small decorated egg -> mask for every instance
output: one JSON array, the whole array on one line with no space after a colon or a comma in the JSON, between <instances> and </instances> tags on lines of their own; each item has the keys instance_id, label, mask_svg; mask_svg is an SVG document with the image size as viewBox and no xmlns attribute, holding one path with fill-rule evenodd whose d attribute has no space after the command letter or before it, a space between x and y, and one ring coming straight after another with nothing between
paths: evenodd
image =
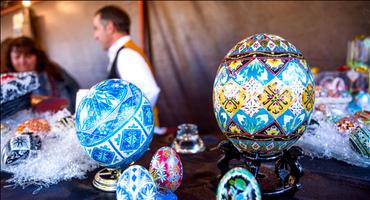
<instances>
[{"instance_id":1,"label":"small decorated egg","mask_svg":"<svg viewBox=\"0 0 370 200\"><path fill-rule=\"evenodd\" d=\"M11 165L18 164L27 159L31 157L36 156L38 152L41 148L41 139L38 135L34 135L30 133L24 133L20 135L18 135L13 137L6 143L1 152L2 160L2 164L5 165Z\"/></svg>"},{"instance_id":2,"label":"small decorated egg","mask_svg":"<svg viewBox=\"0 0 370 200\"><path fill-rule=\"evenodd\" d=\"M359 123L361 125L369 127L370 125L370 111L360 111L355 113L355 118Z\"/></svg>"},{"instance_id":3,"label":"small decorated egg","mask_svg":"<svg viewBox=\"0 0 370 200\"><path fill-rule=\"evenodd\" d=\"M240 167L236 167L227 172L221 179L217 189L217 200L231 199L242 200L246 199L251 200L261 200L261 194L259 186L255 178L249 171L245 169Z\"/></svg>"},{"instance_id":4,"label":"small decorated egg","mask_svg":"<svg viewBox=\"0 0 370 200\"><path fill-rule=\"evenodd\" d=\"M50 131L50 127L48 121L45 119L38 118L34 119L31 119L24 122L17 127L16 132L17 134L21 134L24 132L43 133L49 132Z\"/></svg>"},{"instance_id":5,"label":"small decorated egg","mask_svg":"<svg viewBox=\"0 0 370 200\"><path fill-rule=\"evenodd\" d=\"M361 107L358 106L354 100L354 99L348 104L347 108L347 112L349 113L353 113L361 111Z\"/></svg>"},{"instance_id":6,"label":"small decorated egg","mask_svg":"<svg viewBox=\"0 0 370 200\"><path fill-rule=\"evenodd\" d=\"M129 200L154 199L157 193L157 189L153 179L148 170L141 166L137 165L133 165L126 169L121 175L119 179L117 184L116 195L117 200Z\"/></svg>"},{"instance_id":7,"label":"small decorated egg","mask_svg":"<svg viewBox=\"0 0 370 200\"><path fill-rule=\"evenodd\" d=\"M163 147L158 149L154 155L151 161L150 165L149 170L154 179L155 182L160 190L165 191L169 190L174 191L179 187L182 181L183 173L183 169L181 161L179 155L170 147Z\"/></svg>"},{"instance_id":8,"label":"small decorated egg","mask_svg":"<svg viewBox=\"0 0 370 200\"><path fill-rule=\"evenodd\" d=\"M336 123L337 129L340 133L348 133L355 129L357 126L357 124L354 119L353 119L349 117L344 117L342 118Z\"/></svg>"},{"instance_id":9,"label":"small decorated egg","mask_svg":"<svg viewBox=\"0 0 370 200\"><path fill-rule=\"evenodd\" d=\"M349 139L351 145L354 150L363 156L370 158L370 133L369 129L358 127L353 131L351 133Z\"/></svg>"},{"instance_id":10,"label":"small decorated egg","mask_svg":"<svg viewBox=\"0 0 370 200\"><path fill-rule=\"evenodd\" d=\"M155 195L155 200L176 200L178 199L176 195L177 194L175 194L172 192L170 191L165 192L167 193L158 192L156 196Z\"/></svg>"},{"instance_id":11,"label":"small decorated egg","mask_svg":"<svg viewBox=\"0 0 370 200\"><path fill-rule=\"evenodd\" d=\"M75 117L70 115L71 116L67 116L62 118L57 121L56 126L59 128L75 128Z\"/></svg>"},{"instance_id":12,"label":"small decorated egg","mask_svg":"<svg viewBox=\"0 0 370 200\"><path fill-rule=\"evenodd\" d=\"M361 91L355 96L354 100L357 106L358 105L361 109L362 110L370 110L370 94L366 92L362 91Z\"/></svg>"}]
</instances>

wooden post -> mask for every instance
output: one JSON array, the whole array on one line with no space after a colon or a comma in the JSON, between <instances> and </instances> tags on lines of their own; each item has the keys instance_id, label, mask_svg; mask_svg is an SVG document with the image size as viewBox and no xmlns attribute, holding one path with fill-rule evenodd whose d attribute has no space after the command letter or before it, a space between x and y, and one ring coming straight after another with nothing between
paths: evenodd
<instances>
[{"instance_id":1,"label":"wooden post","mask_svg":"<svg viewBox=\"0 0 370 200\"><path fill-rule=\"evenodd\" d=\"M144 50L145 48L145 29L144 8L144 4L143 0L139 0L138 3L139 26L140 42L139 46Z\"/></svg>"}]
</instances>

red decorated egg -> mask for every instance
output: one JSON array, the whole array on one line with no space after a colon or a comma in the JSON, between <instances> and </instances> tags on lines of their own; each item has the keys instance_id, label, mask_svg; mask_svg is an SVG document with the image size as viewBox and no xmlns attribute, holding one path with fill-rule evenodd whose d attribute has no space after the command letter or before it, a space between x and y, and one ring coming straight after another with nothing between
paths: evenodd
<instances>
[{"instance_id":1,"label":"red decorated egg","mask_svg":"<svg viewBox=\"0 0 370 200\"><path fill-rule=\"evenodd\" d=\"M175 191L180 185L182 181L183 173L183 169L181 161L179 155L172 148L168 147L163 147L158 149L154 155L151 161L149 169L150 172L153 177L159 190L167 191L165 190Z\"/></svg>"}]
</instances>

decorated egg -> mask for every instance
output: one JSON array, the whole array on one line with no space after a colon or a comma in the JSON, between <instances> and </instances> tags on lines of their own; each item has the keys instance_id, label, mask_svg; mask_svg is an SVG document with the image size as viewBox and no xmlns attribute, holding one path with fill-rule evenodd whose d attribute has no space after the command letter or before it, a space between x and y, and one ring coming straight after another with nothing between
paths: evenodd
<instances>
[{"instance_id":1,"label":"decorated egg","mask_svg":"<svg viewBox=\"0 0 370 200\"><path fill-rule=\"evenodd\" d=\"M353 113L358 112L362 110L360 106L358 106L356 102L355 103L354 99L348 104L347 108L346 108L348 113Z\"/></svg>"},{"instance_id":2,"label":"decorated egg","mask_svg":"<svg viewBox=\"0 0 370 200\"><path fill-rule=\"evenodd\" d=\"M165 191L169 190L174 191L179 187L182 181L183 173L183 169L181 161L179 155L170 147L163 147L158 149L154 155L151 161L150 165L149 170L154 179L155 182L160 190Z\"/></svg>"},{"instance_id":3,"label":"decorated egg","mask_svg":"<svg viewBox=\"0 0 370 200\"><path fill-rule=\"evenodd\" d=\"M69 116L63 117L57 121L55 125L59 128L75 128L75 117L70 115Z\"/></svg>"},{"instance_id":4,"label":"decorated egg","mask_svg":"<svg viewBox=\"0 0 370 200\"><path fill-rule=\"evenodd\" d=\"M362 91L361 91L356 95L355 96L354 100L356 104L357 105L359 106L361 110L366 110L370 111L370 94L366 92Z\"/></svg>"},{"instance_id":5,"label":"decorated egg","mask_svg":"<svg viewBox=\"0 0 370 200\"><path fill-rule=\"evenodd\" d=\"M225 57L218 69L213 88L213 106L216 119L221 130L240 152L257 153L261 155L270 155L278 153L294 144L304 132L313 111L314 101L314 81L310 68L300 51L290 43L279 36L268 34L256 34L241 41L233 47Z\"/></svg>"},{"instance_id":6,"label":"decorated egg","mask_svg":"<svg viewBox=\"0 0 370 200\"><path fill-rule=\"evenodd\" d=\"M261 194L259 186L254 176L246 169L239 167L237 167L232 169L225 174L220 181L218 185L217 192L217 200L231 199L240 200L248 199L249 200L261 200Z\"/></svg>"},{"instance_id":7,"label":"decorated egg","mask_svg":"<svg viewBox=\"0 0 370 200\"><path fill-rule=\"evenodd\" d=\"M133 200L150 199L154 199L157 193L157 189L153 179L147 169L138 165L134 165L127 168L121 175L118 181L117 185L116 194L117 200Z\"/></svg>"},{"instance_id":8,"label":"decorated egg","mask_svg":"<svg viewBox=\"0 0 370 200\"><path fill-rule=\"evenodd\" d=\"M351 132L349 139L351 145L354 150L363 156L370 158L370 133L369 129L365 128L357 127L356 129Z\"/></svg>"},{"instance_id":9,"label":"decorated egg","mask_svg":"<svg viewBox=\"0 0 370 200\"><path fill-rule=\"evenodd\" d=\"M176 200L178 199L176 195L177 194L172 193L174 192L169 191L165 193L162 192L158 192L156 196L155 195L155 200Z\"/></svg>"},{"instance_id":10,"label":"decorated egg","mask_svg":"<svg viewBox=\"0 0 370 200\"><path fill-rule=\"evenodd\" d=\"M346 134L344 133L349 133L355 129L358 125L354 118L348 117L342 117L336 124L337 130L341 133Z\"/></svg>"},{"instance_id":11,"label":"decorated egg","mask_svg":"<svg viewBox=\"0 0 370 200\"><path fill-rule=\"evenodd\" d=\"M369 126L370 124L370 111L360 111L355 113L355 118L359 124L363 124L365 126Z\"/></svg>"},{"instance_id":12,"label":"decorated egg","mask_svg":"<svg viewBox=\"0 0 370 200\"><path fill-rule=\"evenodd\" d=\"M1 152L2 159L1 160L3 165L11 165L18 164L24 161L29 158L36 156L41 148L42 142L41 144L41 139L38 135L34 135L31 133L28 132L21 134L13 137L6 143Z\"/></svg>"},{"instance_id":13,"label":"decorated egg","mask_svg":"<svg viewBox=\"0 0 370 200\"><path fill-rule=\"evenodd\" d=\"M41 133L45 133L50 131L50 127L48 122L46 119L36 118L35 119L31 119L24 122L17 127L16 132L17 134L21 134L24 132Z\"/></svg>"},{"instance_id":14,"label":"decorated egg","mask_svg":"<svg viewBox=\"0 0 370 200\"><path fill-rule=\"evenodd\" d=\"M86 96L81 101L76 112L76 124L77 136L80 143L91 158L103 166L114 168L117 167L125 168L132 162L140 158L148 149L153 136L153 131L154 123L153 114L150 103L138 87L128 82L117 79L109 79L101 82L91 88Z\"/></svg>"}]
</instances>

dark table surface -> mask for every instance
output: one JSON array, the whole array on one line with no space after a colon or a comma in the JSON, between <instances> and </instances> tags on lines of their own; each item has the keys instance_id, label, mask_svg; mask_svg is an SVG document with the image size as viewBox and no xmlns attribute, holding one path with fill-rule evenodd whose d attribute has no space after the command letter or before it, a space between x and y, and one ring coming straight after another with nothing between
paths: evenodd
<instances>
[{"instance_id":1,"label":"dark table surface","mask_svg":"<svg viewBox=\"0 0 370 200\"><path fill-rule=\"evenodd\" d=\"M280 198L283 199L348 199L352 200L359 199L370 199L370 169L353 166L333 159L312 159L308 157L302 157L300 162L304 169L304 174L301 180L303 187L292 198ZM215 148L222 138L221 133L214 133L213 135L201 135L207 146L206 152L191 155L185 154L180 155L183 165L184 173L183 182L176 192L178 199L200 200L215 199L219 171L216 164L221 155L220 151ZM94 188L91 183L94 175L99 169L96 170L87 174L88 178L81 180L77 179L73 179L69 181L64 181L43 189L36 195L31 194L37 187L30 186L23 189L19 187L14 188L4 187L9 184L4 181L12 175L1 171L1 199L13 200L34 199L42 200L43 199L84 199L88 200L99 199L116 199L115 193L107 193ZM148 169L151 158L157 149L161 147L170 145L174 137L173 131L164 136L154 136L150 150L136 163L141 165Z\"/></svg>"}]
</instances>

